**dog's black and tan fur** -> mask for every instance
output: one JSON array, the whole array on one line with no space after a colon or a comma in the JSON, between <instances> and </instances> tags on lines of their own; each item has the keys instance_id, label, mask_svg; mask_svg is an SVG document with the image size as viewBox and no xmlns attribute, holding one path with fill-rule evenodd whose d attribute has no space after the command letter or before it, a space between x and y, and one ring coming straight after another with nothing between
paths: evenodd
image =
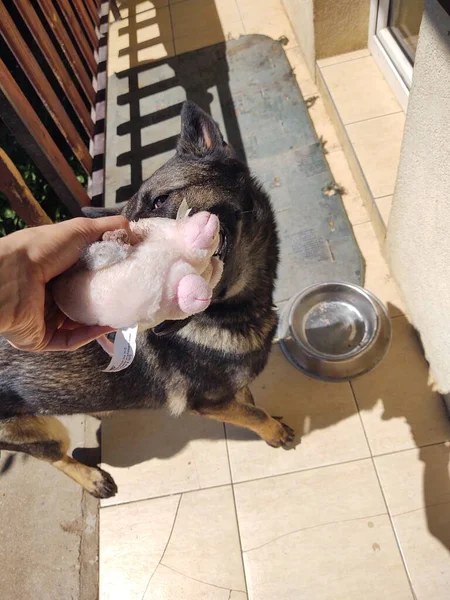
<instances>
[{"instance_id":1,"label":"dog's black and tan fur","mask_svg":"<svg viewBox=\"0 0 450 600\"><path fill-rule=\"evenodd\" d=\"M276 326L272 300L278 257L278 241L273 213L266 195L223 139L215 123L193 103L186 103L182 113L182 131L175 156L144 183L122 212L131 220L158 216L174 218L183 199L196 211L207 210L217 214L226 240L224 276L215 291L213 303L206 312L195 316L181 328L161 337L149 330L138 335L138 352L131 366L120 373L102 373L110 359L96 342L73 353L22 353L11 348L4 340L0 340L0 449L22 451L49 462L81 484L87 491L98 497L108 497L115 493L116 487L109 475L99 469L88 467L67 456L69 441L65 428L53 415L102 412L119 409L167 407L175 416L187 410L206 417L248 428L275 447L288 445L293 439L293 430L254 405L248 385L262 370L266 364Z\"/></svg>"}]
</instances>

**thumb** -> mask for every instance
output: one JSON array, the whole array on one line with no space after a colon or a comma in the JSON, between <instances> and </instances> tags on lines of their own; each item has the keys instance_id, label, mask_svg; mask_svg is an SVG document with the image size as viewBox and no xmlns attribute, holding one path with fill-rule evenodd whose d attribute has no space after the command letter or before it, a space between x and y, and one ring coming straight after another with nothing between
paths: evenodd
<instances>
[{"instance_id":1,"label":"thumb","mask_svg":"<svg viewBox=\"0 0 450 600\"><path fill-rule=\"evenodd\" d=\"M46 232L49 243L43 244L39 263L43 273L44 281L47 282L68 269L79 259L82 252L88 245L99 240L105 232L120 229L130 232L129 222L124 216L112 216L95 219L83 218L76 218L53 225L46 226Z\"/></svg>"}]
</instances>

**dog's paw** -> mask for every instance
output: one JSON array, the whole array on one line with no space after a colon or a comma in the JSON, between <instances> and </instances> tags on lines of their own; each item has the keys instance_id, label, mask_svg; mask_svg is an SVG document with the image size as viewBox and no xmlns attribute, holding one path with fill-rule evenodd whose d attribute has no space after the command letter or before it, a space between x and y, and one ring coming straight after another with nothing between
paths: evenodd
<instances>
[{"instance_id":1,"label":"dog's paw","mask_svg":"<svg viewBox=\"0 0 450 600\"><path fill-rule=\"evenodd\" d=\"M285 449L292 447L293 442L295 437L295 431L286 424L281 421L282 417L275 417L275 416L271 418L274 420L275 428L274 426L275 431L273 435L270 439L266 441L269 445L276 448L281 447Z\"/></svg>"},{"instance_id":2,"label":"dog's paw","mask_svg":"<svg viewBox=\"0 0 450 600\"><path fill-rule=\"evenodd\" d=\"M96 498L103 499L113 497L118 491L117 485L109 473L99 468L93 468L91 471L91 480L87 486L85 486L87 491Z\"/></svg>"}]
</instances>

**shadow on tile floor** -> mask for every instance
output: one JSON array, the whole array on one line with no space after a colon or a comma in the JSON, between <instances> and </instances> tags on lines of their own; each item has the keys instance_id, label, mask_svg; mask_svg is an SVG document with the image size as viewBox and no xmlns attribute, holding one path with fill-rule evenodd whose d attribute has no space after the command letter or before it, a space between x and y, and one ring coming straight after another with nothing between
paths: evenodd
<instances>
[{"instance_id":1,"label":"shadow on tile floor","mask_svg":"<svg viewBox=\"0 0 450 600\"><path fill-rule=\"evenodd\" d=\"M119 121L110 115L114 106L108 105L108 126L114 128L117 142L116 167L125 167L130 171L129 183L117 186L115 202L119 203L128 199L136 192L143 181L174 151L179 134L179 118L183 102L191 99L210 115L214 96L211 90L217 95L225 123L224 134L237 153L245 160L245 155L228 82L229 78L226 57L225 35L214 0L202 1L200 15L193 14L189 2L174 3L151 10L144 10L148 3L130 0L121 4L127 17L124 21L116 24L118 51L110 61L108 90L117 98L117 113L125 114L129 117ZM208 49L194 50L212 44L216 44ZM211 70L211 61L218 66ZM173 56L178 45L177 56Z\"/></svg>"},{"instance_id":2,"label":"shadow on tile floor","mask_svg":"<svg viewBox=\"0 0 450 600\"><path fill-rule=\"evenodd\" d=\"M423 473L420 485L424 499L420 502L425 514L428 531L450 552L450 528L442 526L442 514L434 510L437 505L450 502L449 458L450 448L443 443L448 437L448 416L439 395L429 390L427 366L422 356L419 342L406 318L402 316L393 319L393 343L388 357L375 371L349 384L335 384L313 381L297 371L286 361L279 348L275 346L268 366L252 387L256 402L272 414L282 414L285 421L298 432L296 451L273 450L251 433L235 427L225 426L232 479L234 483L365 458L372 455L379 470L378 461L405 456L410 452L416 452L415 467ZM155 459L167 461L167 469L171 468L170 459L178 455L195 440L224 441L222 425L189 415L173 420L165 411L130 411L115 414L103 421L104 451L104 465L124 469ZM76 458L94 457L98 463L98 449L86 449ZM390 489L386 492L381 468L381 480L390 512L395 516L395 506L391 506ZM400 469L392 476L401 479L411 477ZM365 438L360 425L358 410L365 430Z\"/></svg>"}]
</instances>

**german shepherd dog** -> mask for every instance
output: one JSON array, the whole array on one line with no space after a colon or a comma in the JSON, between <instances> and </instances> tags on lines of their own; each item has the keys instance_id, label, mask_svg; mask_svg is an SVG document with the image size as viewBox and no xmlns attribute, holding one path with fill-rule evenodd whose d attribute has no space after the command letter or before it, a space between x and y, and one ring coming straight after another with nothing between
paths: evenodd
<instances>
[{"instance_id":1,"label":"german shepherd dog","mask_svg":"<svg viewBox=\"0 0 450 600\"><path fill-rule=\"evenodd\" d=\"M182 111L182 130L175 156L145 181L121 212L130 220L151 217L175 218L180 205L185 198L193 213L206 210L218 215L221 226L220 258L224 261L224 274L214 293L212 303L206 311L182 322L167 322L157 329L138 334L136 358L127 369L116 373L102 373L110 359L96 341L75 352L35 353L18 352L1 338L0 345L0 449L24 452L50 463L80 484L95 497L104 498L114 495L118 489L110 475L95 467L89 467L68 456L69 438L65 427L53 416L80 413L98 413L127 409L166 408L175 416L187 411L209 418L250 429L273 447L287 447L293 440L293 430L255 405L248 384L265 368L276 327L277 319L272 300L278 260L278 240L274 216L267 196L223 138L215 122L195 104L186 102ZM88 216L103 216L112 212L104 209L89 209Z\"/></svg>"}]
</instances>

